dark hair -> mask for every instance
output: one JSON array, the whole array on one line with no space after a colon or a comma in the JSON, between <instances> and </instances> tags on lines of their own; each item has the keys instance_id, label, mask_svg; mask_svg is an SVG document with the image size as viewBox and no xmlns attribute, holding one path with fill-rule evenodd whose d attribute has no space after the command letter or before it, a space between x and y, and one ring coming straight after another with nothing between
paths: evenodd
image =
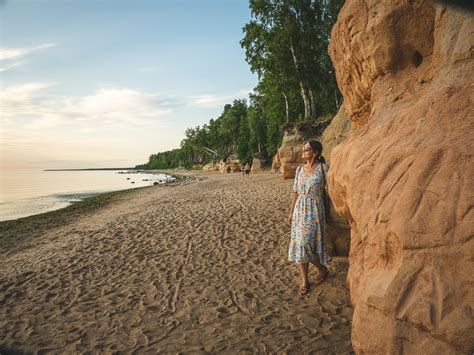
<instances>
[{"instance_id":1,"label":"dark hair","mask_svg":"<svg viewBox=\"0 0 474 355\"><path fill-rule=\"evenodd\" d=\"M326 161L324 157L322 155L323 146L322 145L319 141L314 140L310 140L305 143L308 143L313 151L313 152L318 153L318 161L324 163L326 163Z\"/></svg>"}]
</instances>

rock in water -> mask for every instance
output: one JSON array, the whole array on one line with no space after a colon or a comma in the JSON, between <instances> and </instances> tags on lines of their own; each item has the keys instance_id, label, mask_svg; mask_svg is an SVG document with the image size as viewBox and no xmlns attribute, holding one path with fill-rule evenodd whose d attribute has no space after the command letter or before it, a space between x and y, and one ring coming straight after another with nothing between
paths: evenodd
<instances>
[{"instance_id":1,"label":"rock in water","mask_svg":"<svg viewBox=\"0 0 474 355\"><path fill-rule=\"evenodd\" d=\"M426 1L384 1L355 0L346 2L332 31L330 53L336 69L337 78L352 125L351 138L336 147L331 155L331 169L328 177L331 193L336 209L351 222L350 268L348 278L354 310L352 341L356 353L379 354L439 354L472 353L474 349L474 292L472 272L474 245L473 182L474 122L472 77L474 72L473 49L474 14Z\"/></svg>"}]
</instances>

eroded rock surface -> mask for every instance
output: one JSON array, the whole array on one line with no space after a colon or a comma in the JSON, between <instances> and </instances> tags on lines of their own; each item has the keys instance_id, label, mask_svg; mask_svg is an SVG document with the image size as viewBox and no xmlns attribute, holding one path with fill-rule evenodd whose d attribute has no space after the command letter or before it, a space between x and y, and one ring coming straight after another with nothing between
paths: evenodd
<instances>
[{"instance_id":1,"label":"eroded rock surface","mask_svg":"<svg viewBox=\"0 0 474 355\"><path fill-rule=\"evenodd\" d=\"M219 169L219 164L214 162L209 162L211 163L205 164L202 168L202 170L209 171L218 171Z\"/></svg>"},{"instance_id":2,"label":"eroded rock surface","mask_svg":"<svg viewBox=\"0 0 474 355\"><path fill-rule=\"evenodd\" d=\"M345 104L342 104L338 112L331 121L330 125L325 129L320 139L323 146L323 155L330 166L332 150L333 151L335 147L348 139L350 135L351 131L351 122L345 108Z\"/></svg>"},{"instance_id":3,"label":"eroded rock surface","mask_svg":"<svg viewBox=\"0 0 474 355\"><path fill-rule=\"evenodd\" d=\"M294 178L296 169L298 166L304 162L302 158L302 148L304 143L306 139L303 135L299 134L296 128L286 131L284 134L281 146L278 151L278 160L280 163L279 171L284 179L289 179Z\"/></svg>"},{"instance_id":4,"label":"eroded rock surface","mask_svg":"<svg viewBox=\"0 0 474 355\"><path fill-rule=\"evenodd\" d=\"M278 151L274 156L272 160L272 166L271 171L274 172L279 172L279 171L281 164L280 159L279 161Z\"/></svg>"},{"instance_id":5,"label":"eroded rock surface","mask_svg":"<svg viewBox=\"0 0 474 355\"><path fill-rule=\"evenodd\" d=\"M344 104L343 103L336 116L332 119L330 124L324 131L320 139L323 146L323 155L327 161L330 167L331 165L331 155L334 148L338 145L347 140L351 132L351 122L346 112ZM328 239L328 250L331 255L348 256L350 247L350 227L345 218L341 217L333 208L331 211L331 219L327 225Z\"/></svg>"},{"instance_id":6,"label":"eroded rock surface","mask_svg":"<svg viewBox=\"0 0 474 355\"><path fill-rule=\"evenodd\" d=\"M231 154L225 161L221 161L219 164L219 171L223 173L228 173L241 172L241 163L236 154Z\"/></svg>"},{"instance_id":7,"label":"eroded rock surface","mask_svg":"<svg viewBox=\"0 0 474 355\"><path fill-rule=\"evenodd\" d=\"M357 353L378 354L439 354L472 353L474 349L474 321L473 317L474 291L472 274L474 249L473 178L474 129L473 84L474 63L473 58L474 14L424 1L385 1L354 0L346 2L333 29L330 48L330 53L336 69L337 78L353 128L351 137L332 152L329 179L330 193L338 211L351 222L350 268L348 278L354 308L352 342Z\"/></svg>"},{"instance_id":8,"label":"eroded rock surface","mask_svg":"<svg viewBox=\"0 0 474 355\"><path fill-rule=\"evenodd\" d=\"M265 159L258 157L253 157L251 169L251 172L258 172L266 170L266 166L267 162Z\"/></svg>"}]
</instances>

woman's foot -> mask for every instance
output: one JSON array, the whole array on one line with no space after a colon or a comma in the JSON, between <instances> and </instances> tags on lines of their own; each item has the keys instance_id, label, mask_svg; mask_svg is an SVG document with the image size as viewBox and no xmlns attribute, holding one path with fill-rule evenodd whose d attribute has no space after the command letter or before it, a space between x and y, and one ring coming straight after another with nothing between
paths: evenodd
<instances>
[{"instance_id":1,"label":"woman's foot","mask_svg":"<svg viewBox=\"0 0 474 355\"><path fill-rule=\"evenodd\" d=\"M324 282L328 274L328 270L327 267L323 267L322 272L320 269L318 276L316 278L316 284L320 284L320 283Z\"/></svg>"},{"instance_id":2,"label":"woman's foot","mask_svg":"<svg viewBox=\"0 0 474 355\"><path fill-rule=\"evenodd\" d=\"M301 295L305 295L308 294L309 290L309 284L302 284L301 286L300 284L300 288L299 290Z\"/></svg>"}]
</instances>

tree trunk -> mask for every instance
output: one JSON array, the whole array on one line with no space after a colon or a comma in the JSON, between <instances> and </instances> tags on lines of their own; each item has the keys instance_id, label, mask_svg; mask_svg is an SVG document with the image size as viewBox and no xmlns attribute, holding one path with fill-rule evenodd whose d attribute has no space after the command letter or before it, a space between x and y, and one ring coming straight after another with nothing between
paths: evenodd
<instances>
[{"instance_id":1,"label":"tree trunk","mask_svg":"<svg viewBox=\"0 0 474 355\"><path fill-rule=\"evenodd\" d=\"M311 107L310 100L301 77L297 58L292 42L292 40L290 40L290 49L295 67L299 80L300 92L303 99L304 105L304 120L308 120L310 118L311 114Z\"/></svg>"},{"instance_id":2,"label":"tree trunk","mask_svg":"<svg viewBox=\"0 0 474 355\"><path fill-rule=\"evenodd\" d=\"M303 83L302 81L299 81L300 88L300 92L303 99L304 105L304 120L308 120L310 118L311 114L311 110L310 101Z\"/></svg>"},{"instance_id":3,"label":"tree trunk","mask_svg":"<svg viewBox=\"0 0 474 355\"><path fill-rule=\"evenodd\" d=\"M310 116L312 119L316 118L316 102L314 98L313 91L310 89L308 89L311 103L311 111Z\"/></svg>"},{"instance_id":4,"label":"tree trunk","mask_svg":"<svg viewBox=\"0 0 474 355\"><path fill-rule=\"evenodd\" d=\"M289 107L288 100L287 96L283 90L283 94L285 101L285 117L286 123L289 123Z\"/></svg>"}]
</instances>

